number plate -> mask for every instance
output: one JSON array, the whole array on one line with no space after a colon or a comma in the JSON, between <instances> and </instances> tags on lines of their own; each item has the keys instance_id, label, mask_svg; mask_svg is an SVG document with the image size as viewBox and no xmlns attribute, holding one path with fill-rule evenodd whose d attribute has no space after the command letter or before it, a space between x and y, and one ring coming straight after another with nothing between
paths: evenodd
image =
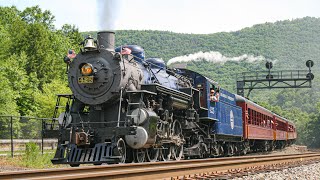
<instances>
[{"instance_id":1,"label":"number plate","mask_svg":"<svg viewBox=\"0 0 320 180\"><path fill-rule=\"evenodd\" d=\"M80 84L84 84L93 83L93 76L83 76L78 78L78 83Z\"/></svg>"}]
</instances>

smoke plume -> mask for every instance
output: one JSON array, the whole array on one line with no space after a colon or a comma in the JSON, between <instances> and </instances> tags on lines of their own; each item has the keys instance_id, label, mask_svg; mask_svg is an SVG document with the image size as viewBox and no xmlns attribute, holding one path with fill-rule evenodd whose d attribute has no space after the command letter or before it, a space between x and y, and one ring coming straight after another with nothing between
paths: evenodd
<instances>
[{"instance_id":1,"label":"smoke plume","mask_svg":"<svg viewBox=\"0 0 320 180\"><path fill-rule=\"evenodd\" d=\"M204 52L200 51L200 52L188 55L176 57L171 59L167 62L167 66L168 65L175 63L178 63L194 61L201 61L203 60L214 63L224 63L228 61L244 61L251 62L267 60L265 57L261 56L257 56L249 55L245 54L237 57L227 57L223 55L219 52L213 51L208 52Z\"/></svg>"},{"instance_id":2,"label":"smoke plume","mask_svg":"<svg viewBox=\"0 0 320 180\"><path fill-rule=\"evenodd\" d=\"M116 28L116 22L119 16L120 12L120 6L121 0L97 0L96 3L97 7L98 23L98 31L109 30L115 30Z\"/></svg>"}]
</instances>

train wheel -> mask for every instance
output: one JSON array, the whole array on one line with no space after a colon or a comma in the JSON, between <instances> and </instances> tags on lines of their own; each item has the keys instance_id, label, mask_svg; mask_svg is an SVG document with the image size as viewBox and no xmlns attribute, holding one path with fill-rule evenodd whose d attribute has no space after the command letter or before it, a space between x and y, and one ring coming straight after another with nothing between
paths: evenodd
<instances>
[{"instance_id":1,"label":"train wheel","mask_svg":"<svg viewBox=\"0 0 320 180\"><path fill-rule=\"evenodd\" d=\"M224 147L221 145L219 145L219 156L223 156L224 154Z\"/></svg>"},{"instance_id":2,"label":"train wheel","mask_svg":"<svg viewBox=\"0 0 320 180\"><path fill-rule=\"evenodd\" d=\"M271 151L274 151L276 148L276 143L274 142L272 142Z\"/></svg>"},{"instance_id":3,"label":"train wheel","mask_svg":"<svg viewBox=\"0 0 320 180\"><path fill-rule=\"evenodd\" d=\"M172 125L171 130L171 134L174 136L180 136L182 133L181 123L179 121L175 120Z\"/></svg>"},{"instance_id":4,"label":"train wheel","mask_svg":"<svg viewBox=\"0 0 320 180\"><path fill-rule=\"evenodd\" d=\"M177 146L179 145L173 145L169 148L171 149L172 156L173 154L173 159L178 161L181 160L181 159L183 155L183 145Z\"/></svg>"},{"instance_id":5,"label":"train wheel","mask_svg":"<svg viewBox=\"0 0 320 180\"><path fill-rule=\"evenodd\" d=\"M242 145L243 148L242 153L245 155L250 152L250 146L249 142L244 142Z\"/></svg>"},{"instance_id":6,"label":"train wheel","mask_svg":"<svg viewBox=\"0 0 320 180\"><path fill-rule=\"evenodd\" d=\"M170 160L172 155L170 147L167 145L166 144L163 148L163 149L160 150L160 159L163 161L168 161Z\"/></svg>"},{"instance_id":7,"label":"train wheel","mask_svg":"<svg viewBox=\"0 0 320 180\"><path fill-rule=\"evenodd\" d=\"M245 149L243 149L242 154L245 155L247 154L247 150Z\"/></svg>"},{"instance_id":8,"label":"train wheel","mask_svg":"<svg viewBox=\"0 0 320 180\"><path fill-rule=\"evenodd\" d=\"M196 157L200 159L206 158L205 157L205 153L204 149L200 143L200 146L198 148L199 155L197 156Z\"/></svg>"},{"instance_id":9,"label":"train wheel","mask_svg":"<svg viewBox=\"0 0 320 180\"><path fill-rule=\"evenodd\" d=\"M236 144L234 144L234 155L240 155L238 145Z\"/></svg>"},{"instance_id":10,"label":"train wheel","mask_svg":"<svg viewBox=\"0 0 320 180\"><path fill-rule=\"evenodd\" d=\"M146 151L145 149L138 149L134 151L134 154L135 160L137 163L141 163L145 161Z\"/></svg>"},{"instance_id":11,"label":"train wheel","mask_svg":"<svg viewBox=\"0 0 320 180\"><path fill-rule=\"evenodd\" d=\"M158 149L154 148L148 148L146 151L148 161L152 162L156 162L158 159L160 154L160 150L157 148Z\"/></svg>"},{"instance_id":12,"label":"train wheel","mask_svg":"<svg viewBox=\"0 0 320 180\"><path fill-rule=\"evenodd\" d=\"M175 160L180 160L182 158L183 154L183 144L184 140L182 133L182 127L180 122L176 120L172 123L171 132L171 134L173 139L175 143L170 146L170 150L173 158Z\"/></svg>"},{"instance_id":13,"label":"train wheel","mask_svg":"<svg viewBox=\"0 0 320 180\"><path fill-rule=\"evenodd\" d=\"M244 142L244 144L242 144L242 154L245 155L248 153L247 149L248 151L247 146Z\"/></svg>"},{"instance_id":14,"label":"train wheel","mask_svg":"<svg viewBox=\"0 0 320 180\"><path fill-rule=\"evenodd\" d=\"M211 155L210 153L211 157L215 157L219 155L219 147L216 145L212 145L211 148Z\"/></svg>"},{"instance_id":15,"label":"train wheel","mask_svg":"<svg viewBox=\"0 0 320 180\"><path fill-rule=\"evenodd\" d=\"M228 144L226 145L227 147L226 146L227 150L226 155L228 156L232 156L234 152L234 149L232 144Z\"/></svg>"},{"instance_id":16,"label":"train wheel","mask_svg":"<svg viewBox=\"0 0 320 180\"><path fill-rule=\"evenodd\" d=\"M120 138L117 143L117 146L120 157L121 156L119 164L120 163L125 163L126 161L126 152L127 154L126 150L126 146L124 140L121 138Z\"/></svg>"},{"instance_id":17,"label":"train wheel","mask_svg":"<svg viewBox=\"0 0 320 180\"><path fill-rule=\"evenodd\" d=\"M267 152L268 150L268 143L269 142L265 141L263 143L263 152Z\"/></svg>"},{"instance_id":18,"label":"train wheel","mask_svg":"<svg viewBox=\"0 0 320 180\"><path fill-rule=\"evenodd\" d=\"M268 150L266 151L270 151L268 152L272 151L272 145L273 147L272 141L268 141Z\"/></svg>"}]
</instances>

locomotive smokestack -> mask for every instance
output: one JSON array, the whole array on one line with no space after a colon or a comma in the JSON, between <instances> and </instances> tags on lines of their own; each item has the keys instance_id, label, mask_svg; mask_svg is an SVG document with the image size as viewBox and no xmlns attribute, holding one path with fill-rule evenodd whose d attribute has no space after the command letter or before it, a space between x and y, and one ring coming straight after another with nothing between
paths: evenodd
<instances>
[{"instance_id":1,"label":"locomotive smokestack","mask_svg":"<svg viewBox=\"0 0 320 180\"><path fill-rule=\"evenodd\" d=\"M115 32L111 31L101 31L97 33L97 37L99 45L99 48L106 49L110 51L114 51L115 47Z\"/></svg>"}]
</instances>

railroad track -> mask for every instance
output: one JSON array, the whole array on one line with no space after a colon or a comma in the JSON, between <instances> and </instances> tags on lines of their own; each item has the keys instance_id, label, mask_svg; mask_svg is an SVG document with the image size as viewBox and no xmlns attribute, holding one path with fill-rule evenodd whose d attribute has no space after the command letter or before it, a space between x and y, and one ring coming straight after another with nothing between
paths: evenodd
<instances>
[{"instance_id":1,"label":"railroad track","mask_svg":"<svg viewBox=\"0 0 320 180\"><path fill-rule=\"evenodd\" d=\"M161 179L173 177L184 177L191 175L207 172L211 172L224 171L232 169L262 166L271 165L279 163L297 162L302 161L320 159L320 153L306 153L304 154L278 155L241 156L239 157L215 158L196 160L183 160L179 161L157 162L134 164L120 164L114 165L92 166L87 166L75 168L62 168L56 169L34 170L15 172L4 172L0 173L0 179L75 179L148 179Z\"/></svg>"}]
</instances>

